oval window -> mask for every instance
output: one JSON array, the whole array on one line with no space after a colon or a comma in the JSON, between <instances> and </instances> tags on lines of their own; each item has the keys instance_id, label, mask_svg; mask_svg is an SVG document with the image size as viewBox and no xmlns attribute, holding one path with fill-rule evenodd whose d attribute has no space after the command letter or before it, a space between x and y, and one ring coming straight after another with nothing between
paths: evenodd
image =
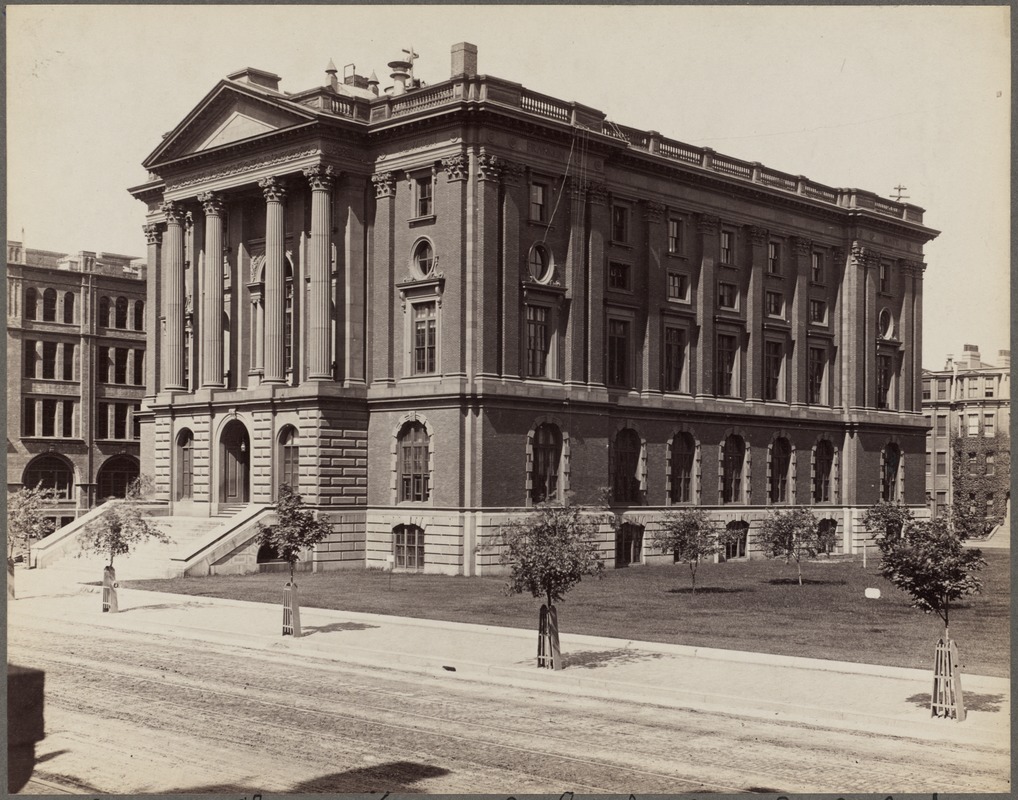
<instances>
[{"instance_id":1,"label":"oval window","mask_svg":"<svg viewBox=\"0 0 1018 800\"><path fill-rule=\"evenodd\" d=\"M544 283L550 280L553 271L550 258L548 252L544 246L539 244L535 244L530 251L529 262L529 268L530 274L533 280Z\"/></svg>"},{"instance_id":2,"label":"oval window","mask_svg":"<svg viewBox=\"0 0 1018 800\"><path fill-rule=\"evenodd\" d=\"M885 308L880 311L878 322L878 332L881 338L890 338L892 333L892 317L889 309Z\"/></svg>"},{"instance_id":3,"label":"oval window","mask_svg":"<svg viewBox=\"0 0 1018 800\"><path fill-rule=\"evenodd\" d=\"M430 243L426 240L420 242L415 248L413 256L413 263L416 271L419 277L429 277L433 271L435 262L433 250Z\"/></svg>"}]
</instances>

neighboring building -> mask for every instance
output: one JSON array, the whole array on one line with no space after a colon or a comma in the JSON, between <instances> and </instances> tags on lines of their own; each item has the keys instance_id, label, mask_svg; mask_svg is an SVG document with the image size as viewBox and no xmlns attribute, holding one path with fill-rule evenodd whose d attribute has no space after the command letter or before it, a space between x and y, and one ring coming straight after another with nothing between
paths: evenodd
<instances>
[{"instance_id":1,"label":"neighboring building","mask_svg":"<svg viewBox=\"0 0 1018 800\"><path fill-rule=\"evenodd\" d=\"M122 496L127 482L139 475L139 407L144 394L146 271L145 262L130 256L82 251L72 255L23 247L21 242L7 241L7 368L9 393L7 405L7 491L39 484L56 492L51 514L58 526L67 523L107 496Z\"/></svg>"},{"instance_id":2,"label":"neighboring building","mask_svg":"<svg viewBox=\"0 0 1018 800\"><path fill-rule=\"evenodd\" d=\"M602 112L477 73L477 49L466 43L453 47L451 79L423 87L409 60L393 60L391 91L351 71L341 81L330 63L325 85L292 94L280 91L278 75L247 67L219 82L144 162L150 179L131 190L148 208L150 366L143 412L143 472L152 472L175 514L210 515L240 503L271 504L285 482L336 523L334 537L316 550L316 569L358 564L469 574L495 570L498 525L544 500L598 503L606 487L621 524L603 527L605 553L619 565L645 560L643 535L669 506L702 505L745 534L725 555L737 559L757 552L754 527L772 507L806 503L838 531L838 552L852 552L865 535L858 523L862 510L884 497L924 509L924 423L919 392L924 244L938 234L923 224L923 209L854 189L839 189L608 121Z\"/></svg>"},{"instance_id":3,"label":"neighboring building","mask_svg":"<svg viewBox=\"0 0 1018 800\"><path fill-rule=\"evenodd\" d=\"M922 384L923 409L930 429L927 434L926 463L927 501L934 514L945 513L955 504L970 514L985 515L988 528L1000 523L1006 513L1010 495L1010 350L999 350L996 366L982 362L977 345L965 344L960 359L949 356L942 371L924 370Z\"/></svg>"}]
</instances>

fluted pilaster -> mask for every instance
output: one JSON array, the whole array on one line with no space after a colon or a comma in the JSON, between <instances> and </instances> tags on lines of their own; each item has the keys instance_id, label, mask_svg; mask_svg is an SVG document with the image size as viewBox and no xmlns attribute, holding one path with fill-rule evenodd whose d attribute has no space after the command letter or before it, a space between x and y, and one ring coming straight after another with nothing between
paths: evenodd
<instances>
[{"instance_id":1,"label":"fluted pilaster","mask_svg":"<svg viewBox=\"0 0 1018 800\"><path fill-rule=\"evenodd\" d=\"M309 329L308 374L309 380L330 380L333 376L332 363L330 311L331 305L330 291L331 283L330 268L331 192L335 179L332 166L316 165L304 170L304 175L308 178L312 192L311 207L311 233L308 253L309 265L310 295L308 313Z\"/></svg>"},{"instance_id":2,"label":"fluted pilaster","mask_svg":"<svg viewBox=\"0 0 1018 800\"><path fill-rule=\"evenodd\" d=\"M223 258L223 215L225 204L220 196L212 192L206 192L197 196L205 211L205 266L203 278L203 295L200 309L201 321L199 328L201 339L201 387L222 387L224 383L223 360L223 304L224 298L222 262Z\"/></svg>"},{"instance_id":3,"label":"fluted pilaster","mask_svg":"<svg viewBox=\"0 0 1018 800\"><path fill-rule=\"evenodd\" d=\"M164 281L164 295L165 341L162 349L163 363L163 386L168 390L181 390L186 389L184 371L184 325L185 303L184 280L184 209L176 202L164 202L161 209L166 216L167 227L164 239L165 258Z\"/></svg>"}]
</instances>

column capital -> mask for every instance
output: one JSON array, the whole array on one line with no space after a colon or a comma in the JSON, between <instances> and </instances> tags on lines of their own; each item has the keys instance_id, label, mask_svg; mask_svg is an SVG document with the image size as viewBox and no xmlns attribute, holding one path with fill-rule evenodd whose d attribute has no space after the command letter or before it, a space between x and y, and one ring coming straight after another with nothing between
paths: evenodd
<instances>
[{"instance_id":1,"label":"column capital","mask_svg":"<svg viewBox=\"0 0 1018 800\"><path fill-rule=\"evenodd\" d=\"M197 196L198 201L202 204L206 216L220 216L225 208L225 203L221 194L215 193L210 191L206 191Z\"/></svg>"},{"instance_id":2,"label":"column capital","mask_svg":"<svg viewBox=\"0 0 1018 800\"><path fill-rule=\"evenodd\" d=\"M331 165L317 164L304 169L303 172L304 176L308 178L309 183L313 191L331 191L338 176Z\"/></svg>"},{"instance_id":3,"label":"column capital","mask_svg":"<svg viewBox=\"0 0 1018 800\"><path fill-rule=\"evenodd\" d=\"M280 179L275 177L268 177L259 181L259 185L267 202L283 202L287 194L287 189L284 182Z\"/></svg>"},{"instance_id":4,"label":"column capital","mask_svg":"<svg viewBox=\"0 0 1018 800\"><path fill-rule=\"evenodd\" d=\"M590 202L595 205L607 205L608 190L607 186L602 183L594 181L588 181L585 185L586 194Z\"/></svg>"},{"instance_id":5,"label":"column capital","mask_svg":"<svg viewBox=\"0 0 1018 800\"><path fill-rule=\"evenodd\" d=\"M665 208L663 204L653 201L646 201L643 205L643 216L644 220L654 223L659 223L662 221Z\"/></svg>"},{"instance_id":6,"label":"column capital","mask_svg":"<svg viewBox=\"0 0 1018 800\"><path fill-rule=\"evenodd\" d=\"M446 170L448 181L458 181L467 179L469 160L466 154L460 153L449 157L442 159L442 167Z\"/></svg>"},{"instance_id":7,"label":"column capital","mask_svg":"<svg viewBox=\"0 0 1018 800\"><path fill-rule=\"evenodd\" d=\"M757 246L763 245L767 243L769 236L769 231L762 227L754 225L747 225L744 226L752 245Z\"/></svg>"},{"instance_id":8,"label":"column capital","mask_svg":"<svg viewBox=\"0 0 1018 800\"><path fill-rule=\"evenodd\" d=\"M790 237L790 241L794 255L799 256L805 256L809 255L812 249L812 240L802 237L794 236Z\"/></svg>"},{"instance_id":9,"label":"column capital","mask_svg":"<svg viewBox=\"0 0 1018 800\"><path fill-rule=\"evenodd\" d=\"M162 240L162 224L157 223L143 225L143 230L145 234L148 245L157 244L161 244Z\"/></svg>"},{"instance_id":10,"label":"column capital","mask_svg":"<svg viewBox=\"0 0 1018 800\"><path fill-rule=\"evenodd\" d=\"M486 153L481 153L478 158L478 179L486 181L491 180L498 181L506 170L506 162L497 156Z\"/></svg>"},{"instance_id":11,"label":"column capital","mask_svg":"<svg viewBox=\"0 0 1018 800\"><path fill-rule=\"evenodd\" d=\"M395 196L396 180L394 175L391 171L387 171L374 174L371 180L375 187L376 199Z\"/></svg>"},{"instance_id":12,"label":"column capital","mask_svg":"<svg viewBox=\"0 0 1018 800\"><path fill-rule=\"evenodd\" d=\"M852 245L850 253L853 265L859 267L870 267L875 265L879 259L879 255L867 247L856 242Z\"/></svg>"},{"instance_id":13,"label":"column capital","mask_svg":"<svg viewBox=\"0 0 1018 800\"><path fill-rule=\"evenodd\" d=\"M922 277L926 269L927 264L921 261L906 259L899 259L898 262L899 267L903 274L910 277Z\"/></svg>"},{"instance_id":14,"label":"column capital","mask_svg":"<svg viewBox=\"0 0 1018 800\"><path fill-rule=\"evenodd\" d=\"M166 217L168 223L181 224L185 221L186 210L180 203L173 201L166 201L161 204L160 209Z\"/></svg>"},{"instance_id":15,"label":"column capital","mask_svg":"<svg viewBox=\"0 0 1018 800\"><path fill-rule=\"evenodd\" d=\"M701 234L708 235L712 235L717 234L720 226L720 219L718 216L705 213L698 213L696 216L696 224Z\"/></svg>"},{"instance_id":16,"label":"column capital","mask_svg":"<svg viewBox=\"0 0 1018 800\"><path fill-rule=\"evenodd\" d=\"M521 164L503 159L500 159L503 167L502 174L503 181L506 185L515 186L520 184L525 172L524 168Z\"/></svg>"}]
</instances>

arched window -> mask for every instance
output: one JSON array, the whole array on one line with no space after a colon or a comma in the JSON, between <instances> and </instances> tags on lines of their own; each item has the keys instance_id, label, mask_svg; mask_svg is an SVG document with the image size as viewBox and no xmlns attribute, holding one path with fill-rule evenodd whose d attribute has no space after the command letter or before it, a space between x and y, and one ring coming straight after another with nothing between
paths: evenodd
<instances>
[{"instance_id":1,"label":"arched window","mask_svg":"<svg viewBox=\"0 0 1018 800\"><path fill-rule=\"evenodd\" d=\"M278 457L279 469L279 486L288 485L295 493L299 493L299 451L297 441L297 431L292 425L288 425L283 428L279 438L279 453Z\"/></svg>"},{"instance_id":2,"label":"arched window","mask_svg":"<svg viewBox=\"0 0 1018 800\"><path fill-rule=\"evenodd\" d=\"M38 318L38 291L33 287L28 287L25 292L25 306L24 315L26 319L34 320Z\"/></svg>"},{"instance_id":3,"label":"arched window","mask_svg":"<svg viewBox=\"0 0 1018 800\"><path fill-rule=\"evenodd\" d=\"M404 426L399 436L399 501L404 502L426 502L430 496L430 468L429 437L423 425L418 422L411 422Z\"/></svg>"},{"instance_id":4,"label":"arched window","mask_svg":"<svg viewBox=\"0 0 1018 800\"><path fill-rule=\"evenodd\" d=\"M69 324L74 323L75 305L75 296L73 292L68 292L64 294L63 311L63 322Z\"/></svg>"},{"instance_id":5,"label":"arched window","mask_svg":"<svg viewBox=\"0 0 1018 800\"><path fill-rule=\"evenodd\" d=\"M114 497L121 498L125 496L130 483L138 478L140 474L139 462L134 458L126 455L112 456L100 468L97 474L97 496L99 500Z\"/></svg>"},{"instance_id":6,"label":"arched window","mask_svg":"<svg viewBox=\"0 0 1018 800\"><path fill-rule=\"evenodd\" d=\"M144 330L144 308L145 306L144 301L139 299L134 302L133 326L135 330L140 331Z\"/></svg>"},{"instance_id":7,"label":"arched window","mask_svg":"<svg viewBox=\"0 0 1018 800\"><path fill-rule=\"evenodd\" d=\"M59 500L71 500L74 480L73 468L65 459L56 455L48 454L39 456L31 461L25 469L23 475L23 485L27 488L33 488L37 487L53 490L53 498Z\"/></svg>"},{"instance_id":8,"label":"arched window","mask_svg":"<svg viewBox=\"0 0 1018 800\"><path fill-rule=\"evenodd\" d=\"M641 450L641 441L639 436L633 429L625 428L618 432L615 440L613 452L614 458L612 473L613 500L617 503L639 503L641 498L641 482L639 473Z\"/></svg>"},{"instance_id":9,"label":"arched window","mask_svg":"<svg viewBox=\"0 0 1018 800\"><path fill-rule=\"evenodd\" d=\"M625 567L642 561L642 549L644 534L644 526L633 523L622 523L616 533L615 568Z\"/></svg>"},{"instance_id":10,"label":"arched window","mask_svg":"<svg viewBox=\"0 0 1018 800\"><path fill-rule=\"evenodd\" d=\"M831 501L831 489L834 455L833 445L827 439L821 439L816 446L814 456L813 497L813 503L826 503Z\"/></svg>"},{"instance_id":11,"label":"arched window","mask_svg":"<svg viewBox=\"0 0 1018 800\"><path fill-rule=\"evenodd\" d=\"M55 289L51 288L47 288L43 293L43 302L42 306L43 316L43 321L53 322L56 321L57 305L57 293Z\"/></svg>"},{"instance_id":12,"label":"arched window","mask_svg":"<svg viewBox=\"0 0 1018 800\"><path fill-rule=\"evenodd\" d=\"M435 261L432 247L428 241L424 240L419 243L414 250L413 259L414 265L419 277L426 277L430 276L434 268Z\"/></svg>"},{"instance_id":13,"label":"arched window","mask_svg":"<svg viewBox=\"0 0 1018 800\"><path fill-rule=\"evenodd\" d=\"M529 269L531 277L536 281L541 282L546 282L551 276L551 262L548 252L542 244L536 244L530 249L529 260Z\"/></svg>"},{"instance_id":14,"label":"arched window","mask_svg":"<svg viewBox=\"0 0 1018 800\"><path fill-rule=\"evenodd\" d=\"M671 501L674 504L693 502L693 482L694 476L695 442L693 438L689 433L684 432L676 435L671 443Z\"/></svg>"},{"instance_id":15,"label":"arched window","mask_svg":"<svg viewBox=\"0 0 1018 800\"><path fill-rule=\"evenodd\" d=\"M559 477L562 449L562 439L559 429L553 424L546 423L538 426L533 434L533 456L531 478L531 501L535 503L559 501Z\"/></svg>"},{"instance_id":16,"label":"arched window","mask_svg":"<svg viewBox=\"0 0 1018 800\"><path fill-rule=\"evenodd\" d=\"M770 484L769 499L771 503L776 504L788 502L788 479L790 470L792 450L789 441L785 438L779 438L774 441L771 449L770 470Z\"/></svg>"},{"instance_id":17,"label":"arched window","mask_svg":"<svg viewBox=\"0 0 1018 800\"><path fill-rule=\"evenodd\" d=\"M820 547L820 552L831 554L835 553L837 548L837 520L830 518L824 518L819 521L818 528L818 535Z\"/></svg>"},{"instance_id":18,"label":"arched window","mask_svg":"<svg viewBox=\"0 0 1018 800\"><path fill-rule=\"evenodd\" d=\"M725 504L744 502L743 497L743 480L745 464L745 443L741 436L731 434L726 439L722 448L722 471L721 502Z\"/></svg>"},{"instance_id":19,"label":"arched window","mask_svg":"<svg viewBox=\"0 0 1018 800\"><path fill-rule=\"evenodd\" d=\"M881 499L888 502L893 502L899 499L901 452L897 444L889 443L884 449L882 454Z\"/></svg>"},{"instance_id":20,"label":"arched window","mask_svg":"<svg viewBox=\"0 0 1018 800\"><path fill-rule=\"evenodd\" d=\"M177 500L190 500L193 496L194 466L194 446L193 433L186 429L179 433L176 442L177 455L176 486L176 492L175 496Z\"/></svg>"},{"instance_id":21,"label":"arched window","mask_svg":"<svg viewBox=\"0 0 1018 800\"><path fill-rule=\"evenodd\" d=\"M103 327L110 327L110 301L108 297L102 296L99 300L97 325Z\"/></svg>"},{"instance_id":22,"label":"arched window","mask_svg":"<svg viewBox=\"0 0 1018 800\"><path fill-rule=\"evenodd\" d=\"M745 558L748 550L748 535L749 523L745 521L730 521L726 527L727 536L726 537L724 557L725 561L737 558Z\"/></svg>"},{"instance_id":23,"label":"arched window","mask_svg":"<svg viewBox=\"0 0 1018 800\"><path fill-rule=\"evenodd\" d=\"M422 569L424 565L424 531L420 527L410 524L400 525L393 529L393 545L394 567L401 569Z\"/></svg>"},{"instance_id":24,"label":"arched window","mask_svg":"<svg viewBox=\"0 0 1018 800\"><path fill-rule=\"evenodd\" d=\"M115 306L115 327L119 329L126 329L128 326L128 312L129 304L126 297L121 296L116 299Z\"/></svg>"}]
</instances>

